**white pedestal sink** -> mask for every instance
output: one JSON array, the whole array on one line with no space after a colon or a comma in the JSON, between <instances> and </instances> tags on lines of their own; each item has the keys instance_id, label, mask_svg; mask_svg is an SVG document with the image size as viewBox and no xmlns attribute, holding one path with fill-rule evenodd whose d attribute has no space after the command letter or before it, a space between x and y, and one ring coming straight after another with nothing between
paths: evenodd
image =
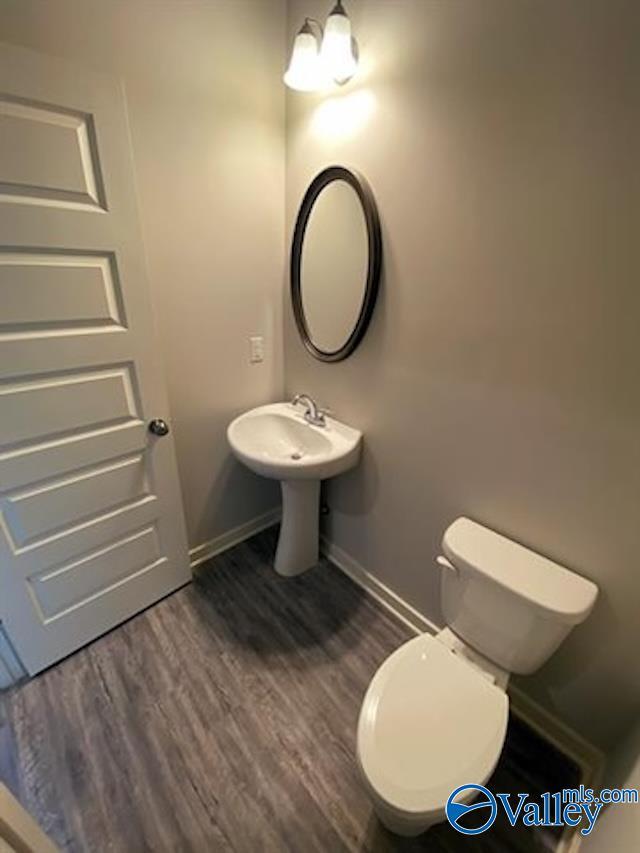
<instances>
[{"instance_id":1,"label":"white pedestal sink","mask_svg":"<svg viewBox=\"0 0 640 853\"><path fill-rule=\"evenodd\" d=\"M227 436L232 449L237 458L255 472L263 476L280 480L282 491L282 522L274 565L277 572L285 576L298 575L318 562L318 534L320 481L337 475L355 466L359 460L362 433L327 416L325 427L308 424L301 410L288 403L277 403L256 408L236 418L228 427Z\"/></svg>"}]
</instances>

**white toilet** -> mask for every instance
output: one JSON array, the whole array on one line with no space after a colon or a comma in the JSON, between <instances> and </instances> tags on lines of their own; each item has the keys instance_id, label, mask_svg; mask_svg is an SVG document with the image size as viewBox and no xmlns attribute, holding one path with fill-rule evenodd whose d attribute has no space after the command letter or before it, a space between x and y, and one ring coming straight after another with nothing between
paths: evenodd
<instances>
[{"instance_id":1,"label":"white toilet","mask_svg":"<svg viewBox=\"0 0 640 853\"><path fill-rule=\"evenodd\" d=\"M596 584L467 518L459 518L446 530L442 542L445 556L436 560L443 569L442 606L447 625L437 636L422 635L400 646L378 669L365 695L358 724L357 745L358 763L377 815L390 830L402 835L416 835L444 819L446 801L453 790L466 783L484 784L492 774L502 750L507 728L509 702L506 689L510 673L528 674L540 667L554 652L573 627L585 619L593 607L598 591Z\"/></svg>"}]
</instances>

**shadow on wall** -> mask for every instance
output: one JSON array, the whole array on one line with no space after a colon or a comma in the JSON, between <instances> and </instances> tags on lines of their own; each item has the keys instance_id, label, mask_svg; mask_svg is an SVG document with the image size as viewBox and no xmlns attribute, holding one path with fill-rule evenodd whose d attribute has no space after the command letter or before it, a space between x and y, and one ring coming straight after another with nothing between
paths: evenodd
<instances>
[{"instance_id":1,"label":"shadow on wall","mask_svg":"<svg viewBox=\"0 0 640 853\"><path fill-rule=\"evenodd\" d=\"M352 516L364 515L373 511L375 506L379 487L379 472L375 454L367 444L368 436L365 436L360 463L360 469L356 468L341 475L340 489L335 491L332 487L332 481L326 481L324 485L326 492L326 501L330 509L346 516ZM326 529L325 533L330 535L330 529ZM330 513L327 519L330 523Z\"/></svg>"},{"instance_id":2,"label":"shadow on wall","mask_svg":"<svg viewBox=\"0 0 640 853\"><path fill-rule=\"evenodd\" d=\"M199 544L214 531L214 536L227 533L236 525L238 517L248 521L280 505L280 491L278 482L254 474L234 458L230 451L216 472L215 478L212 482L204 504L204 511L198 522L198 534L194 544Z\"/></svg>"},{"instance_id":3,"label":"shadow on wall","mask_svg":"<svg viewBox=\"0 0 640 853\"><path fill-rule=\"evenodd\" d=\"M624 665L625 661L611 661L611 648L622 643L622 626L605 590L600 589L598 600L588 619L588 631L579 625L539 672L527 677L514 679L517 685L562 717L569 713L577 723L598 733L600 742L614 742L624 728L631 725L640 713L640 705L630 709L629 699L638 688L638 667ZM596 684L600 686L600 690L607 698L596 707L592 697ZM576 658L581 660L581 667L575 667Z\"/></svg>"}]
</instances>

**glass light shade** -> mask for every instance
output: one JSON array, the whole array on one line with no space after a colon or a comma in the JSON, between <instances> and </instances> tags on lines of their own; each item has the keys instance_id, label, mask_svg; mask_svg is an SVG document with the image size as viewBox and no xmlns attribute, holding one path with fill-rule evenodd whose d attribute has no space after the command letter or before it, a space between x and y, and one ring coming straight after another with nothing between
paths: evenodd
<instances>
[{"instance_id":1,"label":"glass light shade","mask_svg":"<svg viewBox=\"0 0 640 853\"><path fill-rule=\"evenodd\" d=\"M340 84L347 82L355 73L357 69L357 60L354 54L350 20L339 2L329 16L326 23L321 50L321 60L327 74L336 82Z\"/></svg>"},{"instance_id":2,"label":"glass light shade","mask_svg":"<svg viewBox=\"0 0 640 853\"><path fill-rule=\"evenodd\" d=\"M319 89L326 81L326 76L321 62L317 38L305 25L296 36L289 65L283 79L287 86L298 91L313 91Z\"/></svg>"}]
</instances>

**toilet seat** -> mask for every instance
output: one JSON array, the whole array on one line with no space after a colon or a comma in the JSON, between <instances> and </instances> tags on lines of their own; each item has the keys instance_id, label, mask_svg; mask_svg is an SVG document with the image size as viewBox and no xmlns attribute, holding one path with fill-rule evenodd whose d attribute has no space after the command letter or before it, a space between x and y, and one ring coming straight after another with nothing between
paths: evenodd
<instances>
[{"instance_id":1,"label":"toilet seat","mask_svg":"<svg viewBox=\"0 0 640 853\"><path fill-rule=\"evenodd\" d=\"M509 703L506 693L496 685L491 677L457 655L441 641L429 635L422 635L404 644L381 665L368 688L359 718L357 743L359 764L366 783L373 797L387 812L413 822L424 822L423 829L442 817L448 797L455 788L466 783L484 784L493 771L502 751L507 728Z\"/></svg>"}]
</instances>

